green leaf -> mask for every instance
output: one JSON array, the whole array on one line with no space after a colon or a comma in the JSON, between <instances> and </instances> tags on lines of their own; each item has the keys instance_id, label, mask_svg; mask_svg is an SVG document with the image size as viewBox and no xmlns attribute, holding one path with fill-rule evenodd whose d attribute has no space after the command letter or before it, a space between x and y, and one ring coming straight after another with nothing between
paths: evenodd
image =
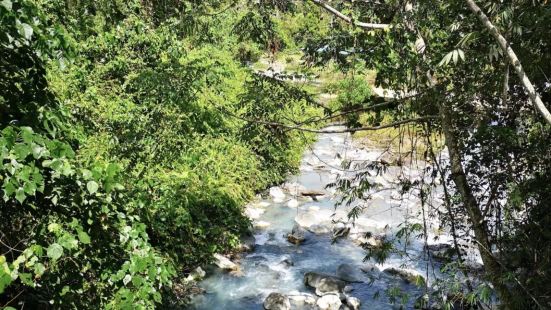
<instances>
[{"instance_id":1,"label":"green leaf","mask_svg":"<svg viewBox=\"0 0 551 310\"><path fill-rule=\"evenodd\" d=\"M98 183L94 181L89 181L86 186L88 191L92 194L96 193L99 187Z\"/></svg>"},{"instance_id":2,"label":"green leaf","mask_svg":"<svg viewBox=\"0 0 551 310\"><path fill-rule=\"evenodd\" d=\"M57 233L58 232L61 230L61 225L60 225L56 223L52 223L48 225L47 228L49 232Z\"/></svg>"},{"instance_id":3,"label":"green leaf","mask_svg":"<svg viewBox=\"0 0 551 310\"><path fill-rule=\"evenodd\" d=\"M19 277L22 283L28 286L34 287L34 283L32 279L32 275L29 273L21 273L20 272Z\"/></svg>"},{"instance_id":4,"label":"green leaf","mask_svg":"<svg viewBox=\"0 0 551 310\"><path fill-rule=\"evenodd\" d=\"M462 61L463 60L464 62L465 58L465 55L463 50L462 49L458 49L459 55Z\"/></svg>"},{"instance_id":5,"label":"green leaf","mask_svg":"<svg viewBox=\"0 0 551 310\"><path fill-rule=\"evenodd\" d=\"M5 7L8 11L11 11L12 9L12 1L8 0L4 0L0 2L1 5Z\"/></svg>"},{"instance_id":6,"label":"green leaf","mask_svg":"<svg viewBox=\"0 0 551 310\"><path fill-rule=\"evenodd\" d=\"M91 171L87 169L83 169L82 172L83 178L86 180L91 178L92 177L92 173Z\"/></svg>"},{"instance_id":7,"label":"green leaf","mask_svg":"<svg viewBox=\"0 0 551 310\"><path fill-rule=\"evenodd\" d=\"M124 278L123 279L123 283L125 286L131 281L132 277L130 274L126 274Z\"/></svg>"},{"instance_id":8,"label":"green leaf","mask_svg":"<svg viewBox=\"0 0 551 310\"><path fill-rule=\"evenodd\" d=\"M26 197L25 193L23 188L18 188L16 192L16 196L15 197L18 202L23 203Z\"/></svg>"},{"instance_id":9,"label":"green leaf","mask_svg":"<svg viewBox=\"0 0 551 310\"><path fill-rule=\"evenodd\" d=\"M85 244L89 244L91 240L89 235L85 232L83 231L79 231L78 233L78 237L81 243Z\"/></svg>"},{"instance_id":10,"label":"green leaf","mask_svg":"<svg viewBox=\"0 0 551 310\"><path fill-rule=\"evenodd\" d=\"M57 240L60 245L64 248L69 249L73 249L78 247L78 242L72 234L66 232Z\"/></svg>"},{"instance_id":11,"label":"green leaf","mask_svg":"<svg viewBox=\"0 0 551 310\"><path fill-rule=\"evenodd\" d=\"M443 58L438 64L438 66L440 66L447 65L450 61L452 57L453 52L450 52L446 54Z\"/></svg>"},{"instance_id":12,"label":"green leaf","mask_svg":"<svg viewBox=\"0 0 551 310\"><path fill-rule=\"evenodd\" d=\"M62 289L61 293L60 291L60 296L64 296L65 295L70 291L70 287L68 286L64 286Z\"/></svg>"},{"instance_id":13,"label":"green leaf","mask_svg":"<svg viewBox=\"0 0 551 310\"><path fill-rule=\"evenodd\" d=\"M59 259L63 254L63 250L62 246L56 243L52 243L47 249L47 256L55 260Z\"/></svg>"},{"instance_id":14,"label":"green leaf","mask_svg":"<svg viewBox=\"0 0 551 310\"><path fill-rule=\"evenodd\" d=\"M30 40L32 37L33 33L33 29L29 24L25 23L20 23L18 26L20 34L24 36L26 40Z\"/></svg>"},{"instance_id":15,"label":"green leaf","mask_svg":"<svg viewBox=\"0 0 551 310\"><path fill-rule=\"evenodd\" d=\"M5 195L9 197L9 196L13 196L12 195L16 190L15 186L8 180L10 179L6 179L4 183L4 187Z\"/></svg>"},{"instance_id":16,"label":"green leaf","mask_svg":"<svg viewBox=\"0 0 551 310\"><path fill-rule=\"evenodd\" d=\"M32 153L32 150L29 145L21 143L19 143L14 146L14 151L18 159L25 159L28 155Z\"/></svg>"},{"instance_id":17,"label":"green leaf","mask_svg":"<svg viewBox=\"0 0 551 310\"><path fill-rule=\"evenodd\" d=\"M37 276L39 276L43 275L46 269L44 265L41 263L36 263L34 267L34 271Z\"/></svg>"}]
</instances>

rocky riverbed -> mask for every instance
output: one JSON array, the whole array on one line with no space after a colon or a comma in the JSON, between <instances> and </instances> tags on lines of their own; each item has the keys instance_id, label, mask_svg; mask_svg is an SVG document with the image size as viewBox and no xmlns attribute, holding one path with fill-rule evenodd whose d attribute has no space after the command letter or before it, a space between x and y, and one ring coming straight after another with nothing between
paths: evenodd
<instances>
[{"instance_id":1,"label":"rocky riverbed","mask_svg":"<svg viewBox=\"0 0 551 310\"><path fill-rule=\"evenodd\" d=\"M415 301L413 297L406 301L400 291L412 296L423 295L424 286L418 284L432 281L439 273L439 263L427 256L423 240L412 240L407 249L408 256L393 254L382 264L364 260L365 246L374 247L380 246L383 240L394 237L403 222L420 223L420 203L414 192L408 193L400 192L397 185L400 178L421 179L422 165L417 169L391 166L385 174L368 176L369 182L373 184L371 199L366 203L363 212L352 222L348 217L349 212L358 202L345 206L334 207L339 197L335 189L325 187L340 177L352 177L359 172L358 165L350 165L350 169L343 169L342 164L345 160L354 163L367 163L381 159L382 151L362 149L355 146L349 134L321 134L317 143L305 154L298 175L290 177L286 183L270 189L264 196L246 206L245 212L253 222L253 235L243 240L245 252L238 258L229 259L218 254L215 268L210 268L208 276L199 284L206 292L193 300L193 308L200 309L391 309L403 307L412 309ZM450 246L449 236L441 232L428 231L429 250L446 251Z\"/></svg>"}]
</instances>

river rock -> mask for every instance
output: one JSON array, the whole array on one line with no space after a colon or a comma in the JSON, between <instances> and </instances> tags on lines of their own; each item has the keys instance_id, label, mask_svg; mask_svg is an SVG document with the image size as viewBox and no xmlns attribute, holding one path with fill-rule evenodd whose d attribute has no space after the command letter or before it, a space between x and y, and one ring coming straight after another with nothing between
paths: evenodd
<instances>
[{"instance_id":1,"label":"river rock","mask_svg":"<svg viewBox=\"0 0 551 310\"><path fill-rule=\"evenodd\" d=\"M290 303L289 298L282 294L273 292L268 295L264 301L263 305L265 310L289 310L291 307Z\"/></svg>"},{"instance_id":2,"label":"river rock","mask_svg":"<svg viewBox=\"0 0 551 310\"><path fill-rule=\"evenodd\" d=\"M354 224L357 231L369 232L378 233L384 232L387 228L387 225L383 222L372 219L366 216L360 216L354 220Z\"/></svg>"},{"instance_id":3,"label":"river rock","mask_svg":"<svg viewBox=\"0 0 551 310\"><path fill-rule=\"evenodd\" d=\"M250 206L246 207L244 212L246 216L252 220L258 219L265 211L264 209L263 209Z\"/></svg>"},{"instance_id":4,"label":"river rock","mask_svg":"<svg viewBox=\"0 0 551 310\"><path fill-rule=\"evenodd\" d=\"M254 227L258 229L264 229L268 228L271 224L269 222L263 221L258 221L254 223Z\"/></svg>"},{"instance_id":5,"label":"river rock","mask_svg":"<svg viewBox=\"0 0 551 310\"><path fill-rule=\"evenodd\" d=\"M337 223L333 228L333 238L335 239L339 238L343 238L347 236L348 235L350 231L350 227L342 223Z\"/></svg>"},{"instance_id":6,"label":"river rock","mask_svg":"<svg viewBox=\"0 0 551 310\"><path fill-rule=\"evenodd\" d=\"M383 234L377 235L373 235L373 233L369 232L364 232L362 233L354 233L349 235L350 239L356 244L363 247L375 248L379 248L382 246L386 236Z\"/></svg>"},{"instance_id":7,"label":"river rock","mask_svg":"<svg viewBox=\"0 0 551 310\"><path fill-rule=\"evenodd\" d=\"M441 243L437 244L431 244L426 246L426 250L427 249L431 255L431 256L438 260L447 261L454 257L456 255L456 251L455 248L448 244L444 243Z\"/></svg>"},{"instance_id":8,"label":"river rock","mask_svg":"<svg viewBox=\"0 0 551 310\"><path fill-rule=\"evenodd\" d=\"M239 266L224 256L221 255L217 253L213 255L214 259L214 264L219 268L226 271L235 271L239 270Z\"/></svg>"},{"instance_id":9,"label":"river rock","mask_svg":"<svg viewBox=\"0 0 551 310\"><path fill-rule=\"evenodd\" d=\"M252 252L254 249L256 244L256 240L254 236L252 235L245 235L241 237L240 242L241 243L240 247L243 252Z\"/></svg>"},{"instance_id":10,"label":"river rock","mask_svg":"<svg viewBox=\"0 0 551 310\"><path fill-rule=\"evenodd\" d=\"M206 274L206 272L200 267L198 267L190 273L194 280L200 280L204 278Z\"/></svg>"},{"instance_id":11,"label":"river rock","mask_svg":"<svg viewBox=\"0 0 551 310\"><path fill-rule=\"evenodd\" d=\"M285 198L285 194L281 188L279 187L273 187L269 189L269 193L275 202L283 202L283 201Z\"/></svg>"},{"instance_id":12,"label":"river rock","mask_svg":"<svg viewBox=\"0 0 551 310\"><path fill-rule=\"evenodd\" d=\"M308 210L312 212L316 212L320 210L320 207L318 206L310 206L309 205Z\"/></svg>"},{"instance_id":13,"label":"river rock","mask_svg":"<svg viewBox=\"0 0 551 310\"><path fill-rule=\"evenodd\" d=\"M294 262L290 256L288 256L286 257L279 262L279 264L284 266L289 267L294 266Z\"/></svg>"},{"instance_id":14,"label":"river rock","mask_svg":"<svg viewBox=\"0 0 551 310\"><path fill-rule=\"evenodd\" d=\"M355 297L347 297L345 303L346 301L346 305L352 310L359 310L360 308L361 303L359 299Z\"/></svg>"},{"instance_id":15,"label":"river rock","mask_svg":"<svg viewBox=\"0 0 551 310\"><path fill-rule=\"evenodd\" d=\"M186 282L199 281L201 280L205 277L206 273L201 267L197 267L196 269L191 272L190 273L185 280Z\"/></svg>"},{"instance_id":16,"label":"river rock","mask_svg":"<svg viewBox=\"0 0 551 310\"><path fill-rule=\"evenodd\" d=\"M287 202L287 206L290 208L297 208L299 206L299 202L295 199L292 199Z\"/></svg>"},{"instance_id":17,"label":"river rock","mask_svg":"<svg viewBox=\"0 0 551 310\"><path fill-rule=\"evenodd\" d=\"M338 266L336 272L336 276L340 279L347 282L363 282L362 277L360 273L360 269L355 266L348 264L345 263Z\"/></svg>"},{"instance_id":18,"label":"river rock","mask_svg":"<svg viewBox=\"0 0 551 310\"><path fill-rule=\"evenodd\" d=\"M303 196L308 196L313 198L318 197L325 196L325 192L320 191L316 190L308 190L306 189L302 191L299 193Z\"/></svg>"},{"instance_id":19,"label":"river rock","mask_svg":"<svg viewBox=\"0 0 551 310\"><path fill-rule=\"evenodd\" d=\"M266 201L261 201L259 202L255 205L261 208L265 208L271 205L270 204L270 203Z\"/></svg>"},{"instance_id":20,"label":"river rock","mask_svg":"<svg viewBox=\"0 0 551 310\"><path fill-rule=\"evenodd\" d=\"M342 304L341 300L340 300L339 296L332 294L328 294L321 297L317 300L317 305L320 310L339 310L339 309Z\"/></svg>"},{"instance_id":21,"label":"river rock","mask_svg":"<svg viewBox=\"0 0 551 310\"><path fill-rule=\"evenodd\" d=\"M414 270L408 269L402 269L394 267L391 267L384 269L383 272L395 276L397 276L409 283L415 284L420 282L421 281L425 282L425 278L418 272Z\"/></svg>"},{"instance_id":22,"label":"river rock","mask_svg":"<svg viewBox=\"0 0 551 310\"><path fill-rule=\"evenodd\" d=\"M375 236L371 236L373 237L368 238L364 244L365 245L369 246L371 248L378 248L382 247L384 239L384 237Z\"/></svg>"},{"instance_id":23,"label":"river rock","mask_svg":"<svg viewBox=\"0 0 551 310\"><path fill-rule=\"evenodd\" d=\"M310 287L315 288L316 295L321 296L328 293L333 293L337 294L341 293L346 285L347 283L333 276L320 273L312 272L307 272L304 276L304 281L305 285Z\"/></svg>"},{"instance_id":24,"label":"river rock","mask_svg":"<svg viewBox=\"0 0 551 310\"><path fill-rule=\"evenodd\" d=\"M283 183L282 188L289 193L289 195L293 196L297 196L301 195L300 193L305 190L305 187L302 185L298 183L294 182L288 182L284 184Z\"/></svg>"},{"instance_id":25,"label":"river rock","mask_svg":"<svg viewBox=\"0 0 551 310\"><path fill-rule=\"evenodd\" d=\"M282 275L282 273L278 271L273 269L268 265L264 263L258 263L256 264L255 265L255 272L262 273L262 275L263 279L273 281L277 281L281 279Z\"/></svg>"},{"instance_id":26,"label":"river rock","mask_svg":"<svg viewBox=\"0 0 551 310\"><path fill-rule=\"evenodd\" d=\"M365 263L364 265L360 267L360 270L367 274L367 276L371 279L379 279L381 274L381 270L380 269L376 264L372 263Z\"/></svg>"},{"instance_id":27,"label":"river rock","mask_svg":"<svg viewBox=\"0 0 551 310\"><path fill-rule=\"evenodd\" d=\"M314 295L307 293L295 291L291 291L287 296L292 304L296 306L301 309L303 308L302 305L315 305L316 303L316 298Z\"/></svg>"},{"instance_id":28,"label":"river rock","mask_svg":"<svg viewBox=\"0 0 551 310\"><path fill-rule=\"evenodd\" d=\"M295 218L295 222L299 224L302 228L308 229L314 225L324 225L330 227L331 225L332 217L333 213L332 210L322 209L318 211L301 211Z\"/></svg>"},{"instance_id":29,"label":"river rock","mask_svg":"<svg viewBox=\"0 0 551 310\"><path fill-rule=\"evenodd\" d=\"M287 240L292 243L296 245L300 244L306 240L305 233L304 229L297 224L295 224L290 234L287 235Z\"/></svg>"},{"instance_id":30,"label":"river rock","mask_svg":"<svg viewBox=\"0 0 551 310\"><path fill-rule=\"evenodd\" d=\"M315 234L328 234L330 231L329 225L315 224L307 228L307 230Z\"/></svg>"}]
</instances>

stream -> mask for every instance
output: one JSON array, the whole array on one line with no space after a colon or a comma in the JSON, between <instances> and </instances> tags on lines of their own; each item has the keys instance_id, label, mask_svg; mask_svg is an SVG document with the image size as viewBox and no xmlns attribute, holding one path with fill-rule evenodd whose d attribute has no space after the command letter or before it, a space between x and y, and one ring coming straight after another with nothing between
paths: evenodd
<instances>
[{"instance_id":1,"label":"stream","mask_svg":"<svg viewBox=\"0 0 551 310\"><path fill-rule=\"evenodd\" d=\"M422 295L423 290L401 276L382 271L389 268L399 269L415 275L421 275L430 282L438 274L439 264L429 260L423 250L424 240L414 239L408 247L408 256L393 254L381 265L376 265L375 272L361 272L360 268L374 265L363 261L366 253L359 244L366 241L365 231L377 236L393 237L404 220L419 222L421 218L420 202L414 193L401 194L397 189L398 177L419 178L421 169L411 169L404 167L392 167L382 176L373 175L369 181L379 185L379 189L373 195L361 215L350 228L348 236L333 242L333 229L344 225L334 223L338 220L347 221L348 210L355 205L334 207L338 197L334 189L326 188L327 183L335 182L337 176L352 176L356 172L343 170L340 165L344 159L358 163L377 160L381 157L382 151L356 147L349 134L320 134L317 141L303 156L299 174L289 177L286 184L271 189L266 197L250 203L245 212L253 219L255 243L254 251L244 254L238 262L241 271L237 274L215 269L199 284L206 292L193 300L193 309L263 309L263 302L270 293L275 292L291 297L291 309L319 309L312 305L292 297L310 294L316 299L314 290L304 284L304 274L308 272L318 272L335 276L340 265L346 264L352 272L362 282L350 283L346 295L358 298L361 302L360 309L400 309L401 295L393 296L387 292L397 288L411 297L403 306L407 309L413 308L415 297ZM297 245L291 243L286 239L296 222L306 230L304 243ZM300 194L308 191L326 194L315 199ZM440 234L438 244L451 242L446 234ZM436 232L429 231L429 242L433 242Z\"/></svg>"}]
</instances>

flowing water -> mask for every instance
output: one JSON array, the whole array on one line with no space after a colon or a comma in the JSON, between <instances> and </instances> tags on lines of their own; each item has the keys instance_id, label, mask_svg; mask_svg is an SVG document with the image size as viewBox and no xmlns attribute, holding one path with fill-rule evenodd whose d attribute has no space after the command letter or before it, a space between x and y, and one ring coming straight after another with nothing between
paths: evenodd
<instances>
[{"instance_id":1,"label":"flowing water","mask_svg":"<svg viewBox=\"0 0 551 310\"><path fill-rule=\"evenodd\" d=\"M335 181L338 175L351 175L355 172L341 170L342 159L358 162L377 160L381 155L381 151L360 149L354 146L348 134L320 134L318 140L304 156L299 174L288 179L284 198L279 188L271 190L272 195L248 206L257 213L254 218L256 246L254 252L244 254L239 262L242 274L236 275L214 269L200 284L207 292L194 300L194 309L263 309L262 302L271 291L291 295L301 292L314 293L302 283L305 272L315 271L334 275L338 266L347 263L359 268L364 262L365 252L352 238L368 231L393 237L403 220L420 221L419 200L413 195L400 195L396 186L398 177L419 178L421 170L392 167L382 176L373 175L371 180L381 186L350 232L350 238L340 239L333 243L331 232L314 234L308 232L306 241L300 245L292 244L285 239L297 220L305 226L318 225L313 227L333 227L332 220L347 220L347 207L334 208L338 197L333 189L326 189L327 184ZM395 286L411 296L421 293L421 289L406 281L383 272L378 279L365 276L363 283L351 283L354 290L347 294L359 298L362 303L361 309L393 309L398 308L386 292ZM409 258L393 254L380 269L391 267L414 270L431 280L437 271L438 267L428 263L422 250L422 240L415 240L409 247ZM299 197L293 187L326 192L327 194L316 201ZM413 308L413 297L406 304L406 308ZM293 309L309 309L305 306L294 305ZM292 266L281 261L292 261ZM443 235L439 242L447 241ZM396 296L399 305L400 296Z\"/></svg>"}]
</instances>

